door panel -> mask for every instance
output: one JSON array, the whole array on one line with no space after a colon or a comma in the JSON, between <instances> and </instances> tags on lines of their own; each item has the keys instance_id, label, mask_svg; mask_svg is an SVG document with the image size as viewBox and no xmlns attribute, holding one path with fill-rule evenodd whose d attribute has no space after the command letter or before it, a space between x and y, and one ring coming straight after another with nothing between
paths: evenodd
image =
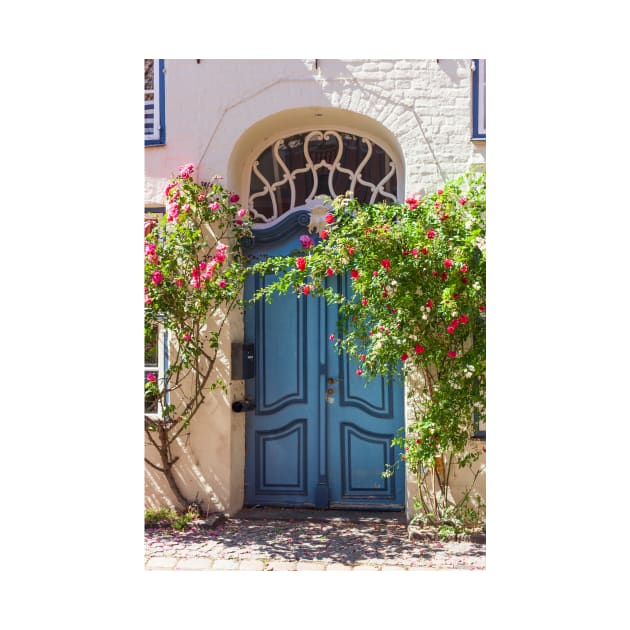
<instances>
[{"instance_id":1,"label":"door panel","mask_svg":"<svg viewBox=\"0 0 630 630\"><path fill-rule=\"evenodd\" d=\"M255 342L255 378L246 381L246 394L257 403L255 410L246 416L246 503L251 504L280 505L314 505L317 474L318 442L316 420L318 415L317 402L319 362L317 354L308 351L308 340L316 336L317 318L316 300L297 299L292 295L275 296L273 303L257 302L246 318L246 338ZM256 279L249 288L249 293L272 281L273 277Z\"/></svg>"},{"instance_id":2,"label":"door panel","mask_svg":"<svg viewBox=\"0 0 630 630\"><path fill-rule=\"evenodd\" d=\"M400 382L379 376L368 383L364 377L355 374L359 365L344 354L340 356L334 348L329 347L327 361L329 368L328 378L335 382L335 403L327 405L330 503L331 507L367 507L371 509L402 509L404 505L404 482L402 473L396 473L393 477L385 478L381 475L388 465L392 465L398 456L399 448L391 448L391 441L403 424L403 390ZM350 294L349 279L337 278L338 288L346 295ZM337 306L329 306L327 316L331 325L337 325Z\"/></svg>"}]
</instances>

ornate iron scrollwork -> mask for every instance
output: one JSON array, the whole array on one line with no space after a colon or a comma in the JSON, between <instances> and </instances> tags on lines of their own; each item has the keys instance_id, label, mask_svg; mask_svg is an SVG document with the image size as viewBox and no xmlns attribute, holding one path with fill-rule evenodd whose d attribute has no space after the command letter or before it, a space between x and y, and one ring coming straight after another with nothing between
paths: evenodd
<instances>
[{"instance_id":1,"label":"ornate iron scrollwork","mask_svg":"<svg viewBox=\"0 0 630 630\"><path fill-rule=\"evenodd\" d=\"M308 205L322 195L333 198L347 193L367 203L390 200L396 202L396 168L394 162L384 149L370 139L346 132L330 130L322 131L317 130L279 139L265 149L253 163L250 179L249 207L257 223L272 223L282 215L294 209Z\"/></svg>"}]
</instances>

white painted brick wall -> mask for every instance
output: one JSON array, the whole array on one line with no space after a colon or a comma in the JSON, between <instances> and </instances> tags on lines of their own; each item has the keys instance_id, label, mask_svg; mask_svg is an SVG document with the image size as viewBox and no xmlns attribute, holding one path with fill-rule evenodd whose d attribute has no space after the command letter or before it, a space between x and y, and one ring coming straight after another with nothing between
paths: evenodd
<instances>
[{"instance_id":1,"label":"white painted brick wall","mask_svg":"<svg viewBox=\"0 0 630 630\"><path fill-rule=\"evenodd\" d=\"M166 60L166 146L145 148L145 201L148 206L163 203L162 192L167 179L181 163L192 162L199 164L202 179L219 173L227 177L230 157L241 135L261 119L284 110L316 106L337 108L369 116L385 127L398 140L404 161L406 191L417 192L433 189L447 178L459 175L473 163L485 163L485 143L472 143L472 86L469 60L325 60L318 60L319 69L315 71L315 60L200 60Z\"/></svg>"}]
</instances>

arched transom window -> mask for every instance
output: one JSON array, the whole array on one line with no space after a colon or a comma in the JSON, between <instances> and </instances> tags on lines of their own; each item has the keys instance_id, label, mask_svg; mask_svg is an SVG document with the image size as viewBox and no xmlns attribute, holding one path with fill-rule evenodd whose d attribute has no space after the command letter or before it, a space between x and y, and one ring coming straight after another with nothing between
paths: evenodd
<instances>
[{"instance_id":1,"label":"arched transom window","mask_svg":"<svg viewBox=\"0 0 630 630\"><path fill-rule=\"evenodd\" d=\"M279 139L265 149L254 162L250 177L249 206L257 223L271 223L285 213L297 207L303 206L320 195L334 198L349 192L362 203L373 203L381 201L396 201L397 183L396 168L394 162L384 149L370 139L343 131L320 131L316 130Z\"/></svg>"}]
</instances>

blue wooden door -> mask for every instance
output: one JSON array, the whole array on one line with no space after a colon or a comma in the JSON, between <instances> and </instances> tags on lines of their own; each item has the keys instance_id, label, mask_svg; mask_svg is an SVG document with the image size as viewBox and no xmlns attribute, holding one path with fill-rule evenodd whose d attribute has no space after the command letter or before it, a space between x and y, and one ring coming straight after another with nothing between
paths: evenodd
<instances>
[{"instance_id":1,"label":"blue wooden door","mask_svg":"<svg viewBox=\"0 0 630 630\"><path fill-rule=\"evenodd\" d=\"M256 405L246 416L246 437L245 504L250 505L399 510L404 508L404 476L401 470L387 480L380 474L398 457L398 451L390 446L392 438L403 425L403 392L400 383L379 378L366 385L365 380L356 374L357 367L344 355L340 357L329 340L329 335L336 330L337 314L335 306L327 306L323 299L288 294L275 296L271 303L259 301L245 312L245 342L254 344L255 377L246 380L246 394ZM288 217L284 228L259 234L251 251L254 256L286 254L299 246L298 236L306 230L295 218ZM274 280L274 276L250 278L245 289L246 297L251 297L257 289ZM344 290L348 289L346 279L336 279Z\"/></svg>"}]
</instances>

